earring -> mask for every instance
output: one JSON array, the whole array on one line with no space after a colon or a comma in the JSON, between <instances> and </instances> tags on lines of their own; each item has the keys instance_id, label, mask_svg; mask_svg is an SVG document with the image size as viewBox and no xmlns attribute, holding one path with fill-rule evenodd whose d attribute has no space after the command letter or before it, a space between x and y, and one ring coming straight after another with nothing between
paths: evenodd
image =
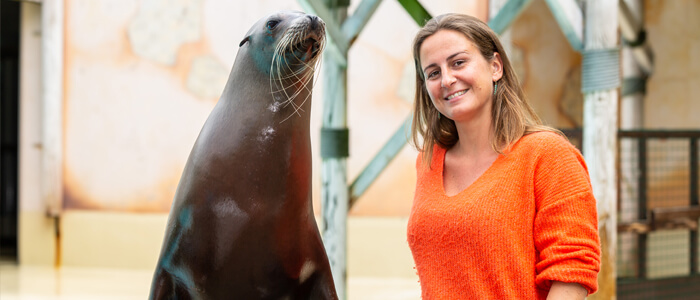
<instances>
[{"instance_id":1,"label":"earring","mask_svg":"<svg viewBox=\"0 0 700 300\"><path fill-rule=\"evenodd\" d=\"M498 83L494 82L494 90L493 95L496 95L497 88L497 84Z\"/></svg>"}]
</instances>

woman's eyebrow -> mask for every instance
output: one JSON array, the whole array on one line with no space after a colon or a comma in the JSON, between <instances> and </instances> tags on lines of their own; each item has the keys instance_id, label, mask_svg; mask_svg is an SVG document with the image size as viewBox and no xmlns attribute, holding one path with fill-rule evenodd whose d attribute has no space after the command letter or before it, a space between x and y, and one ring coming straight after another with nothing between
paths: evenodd
<instances>
[{"instance_id":1,"label":"woman's eyebrow","mask_svg":"<svg viewBox=\"0 0 700 300\"><path fill-rule=\"evenodd\" d=\"M467 51L462 51L455 53L447 57L447 60L450 60L457 56L457 55L462 54L467 54ZM427 72L427 68L428 69L437 65L438 64L433 63L425 67L423 70L424 73Z\"/></svg>"}]
</instances>

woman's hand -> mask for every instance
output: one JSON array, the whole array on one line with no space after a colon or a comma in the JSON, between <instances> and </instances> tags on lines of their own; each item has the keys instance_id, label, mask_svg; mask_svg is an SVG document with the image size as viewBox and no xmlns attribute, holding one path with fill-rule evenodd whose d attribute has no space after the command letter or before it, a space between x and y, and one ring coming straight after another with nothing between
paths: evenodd
<instances>
[{"instance_id":1,"label":"woman's hand","mask_svg":"<svg viewBox=\"0 0 700 300\"><path fill-rule=\"evenodd\" d=\"M570 300L581 300L585 299L588 293L584 287L577 283L568 283L557 281L553 281L548 295L547 300Z\"/></svg>"}]
</instances>

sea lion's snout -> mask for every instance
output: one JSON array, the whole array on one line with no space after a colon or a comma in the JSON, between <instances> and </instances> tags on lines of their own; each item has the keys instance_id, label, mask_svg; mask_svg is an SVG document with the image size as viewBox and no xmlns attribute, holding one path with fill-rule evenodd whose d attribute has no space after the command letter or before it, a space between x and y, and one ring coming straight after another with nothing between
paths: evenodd
<instances>
[{"instance_id":1,"label":"sea lion's snout","mask_svg":"<svg viewBox=\"0 0 700 300\"><path fill-rule=\"evenodd\" d=\"M293 26L286 34L292 36L296 36L289 45L288 51L295 54L295 57L302 62L306 63L317 57L323 49L325 44L325 22L319 17L312 15L306 15L296 21L297 25Z\"/></svg>"},{"instance_id":2,"label":"sea lion's snout","mask_svg":"<svg viewBox=\"0 0 700 300\"><path fill-rule=\"evenodd\" d=\"M306 22L304 22L306 26L305 32L306 36L304 43L308 42L310 38L318 45L322 43L325 38L325 22L320 18L314 15L306 15Z\"/></svg>"},{"instance_id":3,"label":"sea lion's snout","mask_svg":"<svg viewBox=\"0 0 700 300\"><path fill-rule=\"evenodd\" d=\"M307 39L312 39L313 41L310 51L311 49L312 56L316 56L322 49L325 43L325 22L320 18L316 16L312 15L307 15L307 18L309 18L309 35Z\"/></svg>"},{"instance_id":4,"label":"sea lion's snout","mask_svg":"<svg viewBox=\"0 0 700 300\"><path fill-rule=\"evenodd\" d=\"M325 23L318 17L313 15L307 15L307 17L310 21L310 25L309 25L311 30L314 31L316 30L321 26L325 27Z\"/></svg>"}]
</instances>

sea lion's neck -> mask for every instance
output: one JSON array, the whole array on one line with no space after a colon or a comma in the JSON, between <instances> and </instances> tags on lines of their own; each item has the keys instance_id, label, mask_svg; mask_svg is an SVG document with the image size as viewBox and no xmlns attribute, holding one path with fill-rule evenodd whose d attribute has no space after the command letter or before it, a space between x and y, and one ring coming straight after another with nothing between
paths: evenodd
<instances>
[{"instance_id":1,"label":"sea lion's neck","mask_svg":"<svg viewBox=\"0 0 700 300\"><path fill-rule=\"evenodd\" d=\"M278 92L280 88L271 87L269 76L262 73L243 48L238 54L222 96L210 116L200 134L199 143L211 143L217 148L211 155L227 157L233 156L246 158L237 159L236 163L241 164L261 160L257 156L273 157L280 160L277 164L287 164L286 160L293 156L303 162L310 161L310 119L312 82L310 81L304 86L296 86L286 90L286 94ZM287 95L297 94L292 103L288 100Z\"/></svg>"},{"instance_id":2,"label":"sea lion's neck","mask_svg":"<svg viewBox=\"0 0 700 300\"><path fill-rule=\"evenodd\" d=\"M247 111L266 112L256 117L269 118L274 118L276 122L284 122L295 121L308 122L311 108L311 92L313 85L313 77L301 82L301 74L294 75L284 74L271 76L269 66L261 66L253 60L254 53L250 53L248 49L241 49L238 54L227 83L219 101L234 108L238 111ZM310 71L313 76L313 70Z\"/></svg>"}]
</instances>

